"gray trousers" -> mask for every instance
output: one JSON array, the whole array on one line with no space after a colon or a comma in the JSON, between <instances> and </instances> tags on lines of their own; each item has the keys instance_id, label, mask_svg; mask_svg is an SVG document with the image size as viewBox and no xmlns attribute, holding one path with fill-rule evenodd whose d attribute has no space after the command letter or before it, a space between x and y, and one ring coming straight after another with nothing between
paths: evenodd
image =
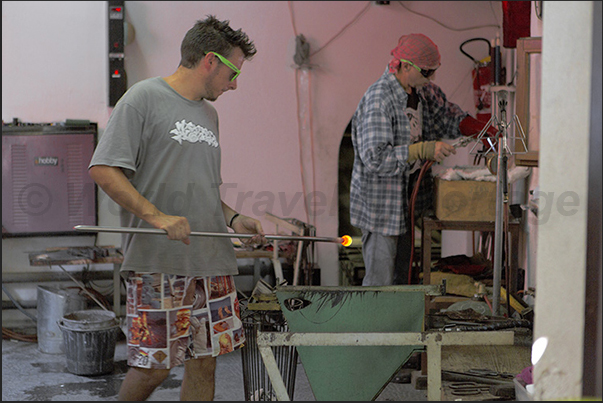
<instances>
[{"instance_id":1,"label":"gray trousers","mask_svg":"<svg viewBox=\"0 0 603 403\"><path fill-rule=\"evenodd\" d=\"M386 236L376 233L362 230L362 251L365 267L365 274L362 284L364 286L379 286L408 284L408 277L410 260L411 244L411 239L410 232L397 236Z\"/></svg>"}]
</instances>

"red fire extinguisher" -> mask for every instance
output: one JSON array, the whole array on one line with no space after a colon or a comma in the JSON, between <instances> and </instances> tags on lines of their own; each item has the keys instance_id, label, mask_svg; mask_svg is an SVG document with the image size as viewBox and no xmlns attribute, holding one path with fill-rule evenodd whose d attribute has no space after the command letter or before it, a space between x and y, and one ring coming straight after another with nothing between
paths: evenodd
<instances>
[{"instance_id":1,"label":"red fire extinguisher","mask_svg":"<svg viewBox=\"0 0 603 403\"><path fill-rule=\"evenodd\" d=\"M485 123L490 120L492 111L491 106L491 94L489 86L492 84L493 73L491 60L492 48L490 41L484 38L473 38L463 42L460 46L460 51L474 62L474 66L472 73L474 100L476 108L476 119ZM462 46L475 41L484 41L488 47L488 55L479 61L464 51Z\"/></svg>"}]
</instances>

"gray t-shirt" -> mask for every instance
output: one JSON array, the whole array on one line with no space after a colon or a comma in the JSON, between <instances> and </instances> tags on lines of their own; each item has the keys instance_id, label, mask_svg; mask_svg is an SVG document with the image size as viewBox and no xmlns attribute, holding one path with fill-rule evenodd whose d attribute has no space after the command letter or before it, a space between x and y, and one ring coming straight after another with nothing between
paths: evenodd
<instances>
[{"instance_id":1,"label":"gray t-shirt","mask_svg":"<svg viewBox=\"0 0 603 403\"><path fill-rule=\"evenodd\" d=\"M221 159L218 131L218 117L215 109L207 100L191 101L181 96L159 76L135 83L115 106L89 165L106 165L121 168L135 188L161 211L166 214L187 217L192 231L224 233L228 231L222 209L219 187L222 182L220 173ZM194 276L226 275L239 273L232 241L225 237L192 236L190 245L168 239L166 235L140 234L122 234L123 260L121 271L145 271ZM146 223L124 209L120 208L121 225L125 227L142 228L151 228L150 224Z\"/></svg>"}]
</instances>

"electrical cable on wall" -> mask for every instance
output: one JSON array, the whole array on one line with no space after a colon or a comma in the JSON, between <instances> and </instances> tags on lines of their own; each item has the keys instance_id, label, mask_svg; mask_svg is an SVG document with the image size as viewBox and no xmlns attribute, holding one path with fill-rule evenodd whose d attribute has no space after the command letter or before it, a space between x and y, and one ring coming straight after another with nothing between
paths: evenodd
<instances>
[{"instance_id":1,"label":"electrical cable on wall","mask_svg":"<svg viewBox=\"0 0 603 403\"><path fill-rule=\"evenodd\" d=\"M366 6L348 23L336 34L321 47L309 55L313 56L324 49L332 42L338 37L350 26L360 19L361 16L368 11L369 7L371 6L371 2L368 2Z\"/></svg>"},{"instance_id":2,"label":"electrical cable on wall","mask_svg":"<svg viewBox=\"0 0 603 403\"><path fill-rule=\"evenodd\" d=\"M412 13L428 19L447 29L457 32L467 31L476 29L487 28L496 28L500 30L501 26L498 24L490 24L474 26L462 28L456 28L450 27L439 21L434 18L422 13L417 12L412 10L405 5L404 5L402 1L397 2L404 8L408 11ZM466 79L470 73L467 73L455 90L450 94L451 99L456 93L464 84ZM490 2L490 6L494 15L495 19L497 18L494 10L492 7L492 2Z\"/></svg>"},{"instance_id":3,"label":"electrical cable on wall","mask_svg":"<svg viewBox=\"0 0 603 403\"><path fill-rule=\"evenodd\" d=\"M312 194L315 190L314 165L314 148L312 122L310 83L311 79L309 67L301 67L295 69L296 85L297 113L298 125L298 137L300 157L300 169L304 199L303 197L306 216L306 221L314 226L314 219L310 220L310 215L308 205L308 193L306 187L303 162L304 162L303 143L303 137L310 138L310 149L312 176Z\"/></svg>"},{"instance_id":4,"label":"electrical cable on wall","mask_svg":"<svg viewBox=\"0 0 603 403\"><path fill-rule=\"evenodd\" d=\"M497 24L491 24L481 25L463 28L456 28L450 27L437 20L436 19L425 14L420 13L412 10L405 5L404 5L402 1L397 2L404 8L412 13L423 17L428 19L449 30L458 32L476 29L485 28L489 28L494 27L500 30L501 26ZM492 6L492 2L490 2L491 7Z\"/></svg>"},{"instance_id":5,"label":"electrical cable on wall","mask_svg":"<svg viewBox=\"0 0 603 403\"><path fill-rule=\"evenodd\" d=\"M304 67L295 69L296 79L296 94L298 109L298 136L300 155L300 169L304 198L304 206L306 214L306 221L311 227L315 228L315 216L310 214L308 204L309 194L314 194L316 188L315 179L314 138L312 117L311 86L311 76L309 67ZM306 188L303 163L304 159L303 150L303 144L302 139L305 137L310 139L310 155L312 175L312 184L311 193L307 192ZM312 268L314 261L308 261L306 254L308 245L304 246L301 242L297 248L302 248L301 252L305 263L306 284L310 286L311 280L307 277ZM305 63L309 61L309 56L301 61ZM293 284L297 286L297 275L294 279ZM314 244L312 244L312 250L314 250ZM307 48L309 51L309 44Z\"/></svg>"},{"instance_id":6,"label":"electrical cable on wall","mask_svg":"<svg viewBox=\"0 0 603 403\"><path fill-rule=\"evenodd\" d=\"M310 223L310 218L307 202L307 194L303 164L303 160L302 127L306 127L308 126L303 124L307 115L301 113L300 90L300 83L299 70L303 68L307 71L309 68L309 52L310 46L303 35L298 34L293 13L292 3L290 0L288 4L291 20L296 42L296 51L294 57L294 61L296 65L295 75L296 83L295 87L296 91L297 110L298 130L298 141L300 157L300 173L301 177L304 207L306 218L306 222ZM306 111L312 111L308 104ZM305 88L306 93L310 93L308 88ZM312 140L312 133L310 130L310 136ZM312 156L313 154L313 146L312 148ZM308 102L309 100L309 94L308 95Z\"/></svg>"},{"instance_id":7,"label":"electrical cable on wall","mask_svg":"<svg viewBox=\"0 0 603 403\"><path fill-rule=\"evenodd\" d=\"M310 58L330 45L333 41L344 33L347 29L361 18L370 8L372 2L367 2L366 6L349 22L321 47L310 53L310 45L303 34L298 34L297 28L295 22L293 7L293 2L289 0L288 4L292 26L296 39L296 51L294 58L296 73L296 90L299 128L298 137L300 149L300 164L303 164L302 129L306 128L309 134L311 147L312 171L312 194L316 190L315 179L314 144L311 93L311 77L310 70L316 67L310 63ZM310 216L307 204L306 198L304 198L304 204L307 222L315 226L314 220L310 221ZM303 194L307 195L305 184L303 165L300 166L302 180ZM305 106L300 100L301 95L307 95ZM307 108L302 110L303 105Z\"/></svg>"},{"instance_id":8,"label":"electrical cable on wall","mask_svg":"<svg viewBox=\"0 0 603 403\"><path fill-rule=\"evenodd\" d=\"M292 27L295 35L295 39L296 47L294 57L295 67L296 90L298 129L298 138L300 158L300 170L302 186L302 190L304 195L304 207L306 216L306 220L312 228L315 228L315 217L310 218L310 214L307 195L316 193L314 138L311 91L312 84L312 80L311 70L318 66L311 65L311 57L324 49L328 46L355 22L359 20L361 16L369 10L371 4L369 1L364 8L349 22L321 47L310 53L310 45L303 34L298 34L294 16L293 6L293 2L289 0L288 5L290 13ZM312 184L311 193L307 193L305 174L303 163L304 159L303 137L309 138L310 144L310 153L312 176ZM312 251L311 256L311 260L318 259Z\"/></svg>"}]
</instances>

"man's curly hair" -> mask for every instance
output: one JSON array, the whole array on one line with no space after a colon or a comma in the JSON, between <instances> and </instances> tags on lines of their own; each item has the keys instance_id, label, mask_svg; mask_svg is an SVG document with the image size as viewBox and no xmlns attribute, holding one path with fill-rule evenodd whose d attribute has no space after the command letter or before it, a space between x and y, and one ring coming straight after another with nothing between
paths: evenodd
<instances>
[{"instance_id":1,"label":"man's curly hair","mask_svg":"<svg viewBox=\"0 0 603 403\"><path fill-rule=\"evenodd\" d=\"M249 60L255 55L257 51L253 42L249 38L241 29L233 30L230 26L228 20L221 21L212 15L208 15L205 20L198 20L195 24L186 34L181 45L181 58L180 65L186 68L192 68L196 66L206 53L213 51L218 53L228 58L234 48L239 47L243 52L245 59Z\"/></svg>"}]
</instances>

